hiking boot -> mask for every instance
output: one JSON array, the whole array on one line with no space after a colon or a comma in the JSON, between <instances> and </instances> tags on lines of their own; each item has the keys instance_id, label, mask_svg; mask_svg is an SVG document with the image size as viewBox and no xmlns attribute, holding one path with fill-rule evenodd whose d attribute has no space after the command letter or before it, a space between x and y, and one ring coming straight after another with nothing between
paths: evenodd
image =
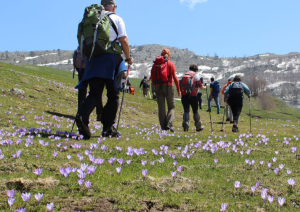
<instances>
[{"instance_id":1,"label":"hiking boot","mask_svg":"<svg viewBox=\"0 0 300 212\"><path fill-rule=\"evenodd\" d=\"M196 131L199 132L203 130L204 128L205 127L201 125L200 127L196 127Z\"/></svg>"},{"instance_id":2,"label":"hiking boot","mask_svg":"<svg viewBox=\"0 0 300 212\"><path fill-rule=\"evenodd\" d=\"M78 128L79 134L83 135L85 139L90 139L91 137L91 133L88 126L87 125L83 123L82 118L77 115L75 119L76 124Z\"/></svg>"},{"instance_id":3,"label":"hiking boot","mask_svg":"<svg viewBox=\"0 0 300 212\"><path fill-rule=\"evenodd\" d=\"M220 114L220 112L217 112L217 114Z\"/></svg>"},{"instance_id":4,"label":"hiking boot","mask_svg":"<svg viewBox=\"0 0 300 212\"><path fill-rule=\"evenodd\" d=\"M235 125L233 125L232 130L232 132L239 132L238 127Z\"/></svg>"},{"instance_id":5,"label":"hiking boot","mask_svg":"<svg viewBox=\"0 0 300 212\"><path fill-rule=\"evenodd\" d=\"M110 130L106 131L102 131L102 137L117 137L115 138L120 137L121 137L121 133L116 130L116 129L112 127Z\"/></svg>"},{"instance_id":6,"label":"hiking boot","mask_svg":"<svg viewBox=\"0 0 300 212\"><path fill-rule=\"evenodd\" d=\"M235 123L233 122L235 121L230 121L231 124Z\"/></svg>"},{"instance_id":7,"label":"hiking boot","mask_svg":"<svg viewBox=\"0 0 300 212\"><path fill-rule=\"evenodd\" d=\"M207 111L206 109L206 112L210 112L212 111L208 109Z\"/></svg>"},{"instance_id":8,"label":"hiking boot","mask_svg":"<svg viewBox=\"0 0 300 212\"><path fill-rule=\"evenodd\" d=\"M230 118L227 118L226 121L230 121Z\"/></svg>"},{"instance_id":9,"label":"hiking boot","mask_svg":"<svg viewBox=\"0 0 300 212\"><path fill-rule=\"evenodd\" d=\"M168 131L175 132L175 131L174 127L166 127L167 132Z\"/></svg>"},{"instance_id":10,"label":"hiking boot","mask_svg":"<svg viewBox=\"0 0 300 212\"><path fill-rule=\"evenodd\" d=\"M96 120L96 121L100 122L101 120L101 115L103 114L98 114Z\"/></svg>"},{"instance_id":11,"label":"hiking boot","mask_svg":"<svg viewBox=\"0 0 300 212\"><path fill-rule=\"evenodd\" d=\"M186 127L185 125L184 130L186 133L189 129L189 127L187 126Z\"/></svg>"}]
</instances>

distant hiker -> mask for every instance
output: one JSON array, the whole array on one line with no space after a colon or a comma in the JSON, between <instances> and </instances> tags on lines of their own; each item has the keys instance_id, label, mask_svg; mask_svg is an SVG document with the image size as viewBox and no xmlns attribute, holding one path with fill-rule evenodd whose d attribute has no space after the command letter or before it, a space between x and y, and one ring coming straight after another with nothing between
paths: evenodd
<instances>
[{"instance_id":1,"label":"distant hiker","mask_svg":"<svg viewBox=\"0 0 300 212\"><path fill-rule=\"evenodd\" d=\"M217 107L217 114L220 114L220 110L219 97L220 88L220 84L217 80L216 82L213 77L209 80L211 80L210 87L210 95L208 99L208 108L207 112L211 112L211 102L213 98L215 102Z\"/></svg>"},{"instance_id":2,"label":"distant hiker","mask_svg":"<svg viewBox=\"0 0 300 212\"><path fill-rule=\"evenodd\" d=\"M232 132L239 132L237 124L238 124L239 117L242 110L243 104L244 92L250 99L251 93L249 89L245 84L241 82L242 80L241 76L237 75L236 75L233 80L233 83L232 83L226 87L225 91L225 95L228 95L227 102L229 104L233 114L233 123Z\"/></svg>"},{"instance_id":3,"label":"distant hiker","mask_svg":"<svg viewBox=\"0 0 300 212\"><path fill-rule=\"evenodd\" d=\"M83 58L80 51L80 47L78 47L74 52L73 57L73 61L74 71L76 70L78 74L78 81L80 82L83 76L85 69L85 65L84 56ZM87 92L87 87L84 89L78 89L78 112L80 109L80 107L86 98ZM97 121L101 121L101 116L103 108L102 100L102 96L101 95L101 100L96 106Z\"/></svg>"},{"instance_id":4,"label":"distant hiker","mask_svg":"<svg viewBox=\"0 0 300 212\"><path fill-rule=\"evenodd\" d=\"M126 78L126 73L127 69L124 63L133 64L133 59L130 55L129 41L128 41L124 22L122 18L115 14L117 6L115 0L101 0L101 4L105 9L105 16L112 20L109 24L109 32L110 32L108 48L105 53L95 56L91 55L91 59L87 57L85 67L89 68L84 74L82 79L76 88L86 87L87 83L90 87L89 95L82 104L78 115L75 120L80 133L87 139L91 138L91 134L88 126L89 122L89 116L101 98L104 89L104 85L106 85L107 93L107 102L103 109L101 120L103 127L102 136L109 137L107 136L116 137L121 136L121 133L116 130L113 126L115 122L117 112L119 104L119 90L115 90L116 82L116 78L119 79L119 76ZM125 63L121 55L123 50L126 58Z\"/></svg>"},{"instance_id":5,"label":"distant hiker","mask_svg":"<svg viewBox=\"0 0 300 212\"><path fill-rule=\"evenodd\" d=\"M135 94L135 87L131 86L130 85L129 90L130 94L133 95Z\"/></svg>"},{"instance_id":6,"label":"distant hiker","mask_svg":"<svg viewBox=\"0 0 300 212\"><path fill-rule=\"evenodd\" d=\"M150 86L149 83L149 79L148 81L147 76L144 76L144 77L141 82L139 87L140 89L142 85L143 87L143 96L146 97L147 97L147 95L149 91Z\"/></svg>"},{"instance_id":7,"label":"distant hiker","mask_svg":"<svg viewBox=\"0 0 300 212\"><path fill-rule=\"evenodd\" d=\"M156 57L151 72L151 76L150 78L155 85L155 89L158 107L158 114L160 125L162 130L169 130L174 132L173 122L175 118L174 113L175 104L174 103L174 98L173 79L177 88L178 97L180 97L180 92L178 79L176 75L174 63L170 61L170 56L171 54L169 49L163 49L161 53L161 57ZM165 103L167 100L167 108L168 110L166 114L166 110Z\"/></svg>"},{"instance_id":8,"label":"distant hiker","mask_svg":"<svg viewBox=\"0 0 300 212\"><path fill-rule=\"evenodd\" d=\"M199 74L198 73L197 75L198 69L197 65L193 64L189 66L190 71L185 73L179 83L181 92L181 101L184 109L183 120L182 127L183 125L184 131L188 131L189 127L189 118L190 106L192 107L193 113L194 122L195 122L196 131L200 131L204 128L201 124L200 120L200 116L198 112L198 88L205 90L207 86L203 86L202 82L201 82Z\"/></svg>"},{"instance_id":9,"label":"distant hiker","mask_svg":"<svg viewBox=\"0 0 300 212\"><path fill-rule=\"evenodd\" d=\"M224 92L227 86L231 84L233 80L234 79L230 78L228 79L228 83L223 86L225 87L223 87L221 92L224 96L224 100L225 106L224 106L226 117L226 121L230 121L230 123L233 123L233 115L231 109L229 105L226 101L227 97L228 99L228 93L227 96Z\"/></svg>"}]
</instances>

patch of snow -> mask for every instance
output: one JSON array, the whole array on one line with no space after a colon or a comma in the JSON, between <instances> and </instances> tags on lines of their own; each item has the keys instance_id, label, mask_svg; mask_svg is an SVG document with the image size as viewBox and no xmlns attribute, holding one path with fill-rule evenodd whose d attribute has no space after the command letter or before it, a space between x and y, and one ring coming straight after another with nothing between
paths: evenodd
<instances>
[{"instance_id":1,"label":"patch of snow","mask_svg":"<svg viewBox=\"0 0 300 212\"><path fill-rule=\"evenodd\" d=\"M211 70L211 67L205 66L198 66L198 69L203 71L207 70Z\"/></svg>"},{"instance_id":2,"label":"patch of snow","mask_svg":"<svg viewBox=\"0 0 300 212\"><path fill-rule=\"evenodd\" d=\"M41 56L35 56L33 57L25 57L24 61L25 60L31 60L39 57Z\"/></svg>"},{"instance_id":3,"label":"patch of snow","mask_svg":"<svg viewBox=\"0 0 300 212\"><path fill-rule=\"evenodd\" d=\"M16 61L16 63L20 63L20 61Z\"/></svg>"},{"instance_id":4,"label":"patch of snow","mask_svg":"<svg viewBox=\"0 0 300 212\"><path fill-rule=\"evenodd\" d=\"M219 69L219 67L214 67L213 66L212 71L218 71Z\"/></svg>"},{"instance_id":5,"label":"patch of snow","mask_svg":"<svg viewBox=\"0 0 300 212\"><path fill-rule=\"evenodd\" d=\"M281 81L271 84L267 85L267 88L272 89L273 89L282 85L282 84L291 83L287 81Z\"/></svg>"},{"instance_id":6,"label":"patch of snow","mask_svg":"<svg viewBox=\"0 0 300 212\"><path fill-rule=\"evenodd\" d=\"M263 57L270 56L270 54L261 54L258 56Z\"/></svg>"},{"instance_id":7,"label":"patch of snow","mask_svg":"<svg viewBox=\"0 0 300 212\"><path fill-rule=\"evenodd\" d=\"M57 62L44 64L37 64L37 66L51 66L60 65L64 65L69 64L69 61L73 59L68 59L66 60L65 60Z\"/></svg>"}]
</instances>

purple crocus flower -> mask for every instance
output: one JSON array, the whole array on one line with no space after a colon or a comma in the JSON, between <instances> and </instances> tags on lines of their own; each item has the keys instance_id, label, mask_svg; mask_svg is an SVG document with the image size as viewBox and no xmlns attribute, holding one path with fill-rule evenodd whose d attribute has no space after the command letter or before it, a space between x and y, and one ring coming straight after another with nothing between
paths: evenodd
<instances>
[{"instance_id":1,"label":"purple crocus flower","mask_svg":"<svg viewBox=\"0 0 300 212\"><path fill-rule=\"evenodd\" d=\"M8 202L10 209L13 204L14 204L15 200L14 198L10 198L9 197Z\"/></svg>"},{"instance_id":2,"label":"purple crocus flower","mask_svg":"<svg viewBox=\"0 0 300 212\"><path fill-rule=\"evenodd\" d=\"M85 179L86 177L86 173L79 169L78 171L77 169L78 174L77 175L79 179Z\"/></svg>"},{"instance_id":3,"label":"purple crocus flower","mask_svg":"<svg viewBox=\"0 0 300 212\"><path fill-rule=\"evenodd\" d=\"M215 164L217 164L218 160L219 159L214 159Z\"/></svg>"},{"instance_id":4,"label":"purple crocus flower","mask_svg":"<svg viewBox=\"0 0 300 212\"><path fill-rule=\"evenodd\" d=\"M38 202L39 204L41 199L42 199L43 195L44 194L37 193L39 194L35 194L35 198Z\"/></svg>"},{"instance_id":5,"label":"purple crocus flower","mask_svg":"<svg viewBox=\"0 0 300 212\"><path fill-rule=\"evenodd\" d=\"M285 165L283 164L279 164L280 171L281 170L283 169Z\"/></svg>"},{"instance_id":6,"label":"purple crocus flower","mask_svg":"<svg viewBox=\"0 0 300 212\"><path fill-rule=\"evenodd\" d=\"M147 161L143 161L143 159L141 162L144 167L147 163Z\"/></svg>"},{"instance_id":7,"label":"purple crocus flower","mask_svg":"<svg viewBox=\"0 0 300 212\"><path fill-rule=\"evenodd\" d=\"M270 163L268 163L268 168L270 169L272 164Z\"/></svg>"},{"instance_id":8,"label":"purple crocus flower","mask_svg":"<svg viewBox=\"0 0 300 212\"><path fill-rule=\"evenodd\" d=\"M251 189L254 195L255 189L256 191L256 186L252 186Z\"/></svg>"},{"instance_id":9,"label":"purple crocus flower","mask_svg":"<svg viewBox=\"0 0 300 212\"><path fill-rule=\"evenodd\" d=\"M30 199L31 195L30 193L23 193L21 194L23 201L28 203L29 199Z\"/></svg>"},{"instance_id":10,"label":"purple crocus flower","mask_svg":"<svg viewBox=\"0 0 300 212\"><path fill-rule=\"evenodd\" d=\"M222 202L220 211L225 212L228 205L228 203L223 203Z\"/></svg>"},{"instance_id":11,"label":"purple crocus flower","mask_svg":"<svg viewBox=\"0 0 300 212\"><path fill-rule=\"evenodd\" d=\"M240 188L241 184L240 185L240 181L235 181L234 185L236 190L239 188Z\"/></svg>"},{"instance_id":12,"label":"purple crocus flower","mask_svg":"<svg viewBox=\"0 0 300 212\"><path fill-rule=\"evenodd\" d=\"M18 208L15 212L26 212L26 208L20 207L22 208Z\"/></svg>"},{"instance_id":13,"label":"purple crocus flower","mask_svg":"<svg viewBox=\"0 0 300 212\"><path fill-rule=\"evenodd\" d=\"M288 184L293 187L295 184L295 180L293 179L288 179Z\"/></svg>"},{"instance_id":14,"label":"purple crocus flower","mask_svg":"<svg viewBox=\"0 0 300 212\"><path fill-rule=\"evenodd\" d=\"M86 181L85 184L86 188L89 189L91 187L92 183L90 181Z\"/></svg>"},{"instance_id":15,"label":"purple crocus flower","mask_svg":"<svg viewBox=\"0 0 300 212\"><path fill-rule=\"evenodd\" d=\"M43 169L39 168L34 171L32 172L37 175L38 178L42 173Z\"/></svg>"},{"instance_id":16,"label":"purple crocus flower","mask_svg":"<svg viewBox=\"0 0 300 212\"><path fill-rule=\"evenodd\" d=\"M95 171L97 167L93 166L89 166L87 169L87 173L90 175L92 175Z\"/></svg>"},{"instance_id":17,"label":"purple crocus flower","mask_svg":"<svg viewBox=\"0 0 300 212\"><path fill-rule=\"evenodd\" d=\"M150 161L151 166L152 165L155 165L155 161Z\"/></svg>"},{"instance_id":18,"label":"purple crocus flower","mask_svg":"<svg viewBox=\"0 0 300 212\"><path fill-rule=\"evenodd\" d=\"M48 203L50 204L46 204L48 205L46 206L49 212L52 212L54 208L54 203Z\"/></svg>"},{"instance_id":19,"label":"purple crocus flower","mask_svg":"<svg viewBox=\"0 0 300 212\"><path fill-rule=\"evenodd\" d=\"M174 168L175 166L176 168L177 162L178 161L173 161Z\"/></svg>"},{"instance_id":20,"label":"purple crocus flower","mask_svg":"<svg viewBox=\"0 0 300 212\"><path fill-rule=\"evenodd\" d=\"M80 186L81 187L84 182L84 179L79 179L78 182Z\"/></svg>"},{"instance_id":21,"label":"purple crocus flower","mask_svg":"<svg viewBox=\"0 0 300 212\"><path fill-rule=\"evenodd\" d=\"M12 189L13 190L9 190L7 191L7 195L9 198L13 198L15 196L16 192L16 191Z\"/></svg>"},{"instance_id":22,"label":"purple crocus flower","mask_svg":"<svg viewBox=\"0 0 300 212\"><path fill-rule=\"evenodd\" d=\"M264 188L263 187L261 194L261 196L264 201L264 203L267 197L267 195L268 189Z\"/></svg>"},{"instance_id":23,"label":"purple crocus flower","mask_svg":"<svg viewBox=\"0 0 300 212\"><path fill-rule=\"evenodd\" d=\"M268 198L269 204L273 204L272 203L274 199L274 197L269 195Z\"/></svg>"},{"instance_id":24,"label":"purple crocus flower","mask_svg":"<svg viewBox=\"0 0 300 212\"><path fill-rule=\"evenodd\" d=\"M278 160L276 159L278 158L274 157L272 159L274 163Z\"/></svg>"},{"instance_id":25,"label":"purple crocus flower","mask_svg":"<svg viewBox=\"0 0 300 212\"><path fill-rule=\"evenodd\" d=\"M131 160L128 160L125 162L129 165L131 162Z\"/></svg>"},{"instance_id":26,"label":"purple crocus flower","mask_svg":"<svg viewBox=\"0 0 300 212\"><path fill-rule=\"evenodd\" d=\"M144 178L144 181L147 174L148 174L148 170L146 169L142 169L143 180Z\"/></svg>"},{"instance_id":27,"label":"purple crocus flower","mask_svg":"<svg viewBox=\"0 0 300 212\"><path fill-rule=\"evenodd\" d=\"M280 206L280 208L284 205L285 201L285 198L278 197L278 202Z\"/></svg>"},{"instance_id":28,"label":"purple crocus flower","mask_svg":"<svg viewBox=\"0 0 300 212\"><path fill-rule=\"evenodd\" d=\"M119 175L121 171L121 167L117 167L116 170Z\"/></svg>"},{"instance_id":29,"label":"purple crocus flower","mask_svg":"<svg viewBox=\"0 0 300 212\"><path fill-rule=\"evenodd\" d=\"M182 166L178 166L177 169L177 170L180 174L182 170Z\"/></svg>"},{"instance_id":30,"label":"purple crocus flower","mask_svg":"<svg viewBox=\"0 0 300 212\"><path fill-rule=\"evenodd\" d=\"M256 186L257 189L260 185L260 182L256 182L255 186Z\"/></svg>"},{"instance_id":31,"label":"purple crocus flower","mask_svg":"<svg viewBox=\"0 0 300 212\"><path fill-rule=\"evenodd\" d=\"M117 160L122 167L124 163L124 159L121 158L117 159Z\"/></svg>"},{"instance_id":32,"label":"purple crocus flower","mask_svg":"<svg viewBox=\"0 0 300 212\"><path fill-rule=\"evenodd\" d=\"M287 174L289 175L293 172L291 170L287 170Z\"/></svg>"},{"instance_id":33,"label":"purple crocus flower","mask_svg":"<svg viewBox=\"0 0 300 212\"><path fill-rule=\"evenodd\" d=\"M275 168L274 171L275 174L277 175L279 171L279 169L277 168Z\"/></svg>"},{"instance_id":34,"label":"purple crocus flower","mask_svg":"<svg viewBox=\"0 0 300 212\"><path fill-rule=\"evenodd\" d=\"M73 157L71 155L67 155L68 160L69 160Z\"/></svg>"},{"instance_id":35,"label":"purple crocus flower","mask_svg":"<svg viewBox=\"0 0 300 212\"><path fill-rule=\"evenodd\" d=\"M176 174L177 176L177 172L175 171L173 172L171 172L171 174L173 178L174 181Z\"/></svg>"},{"instance_id":36,"label":"purple crocus flower","mask_svg":"<svg viewBox=\"0 0 300 212\"><path fill-rule=\"evenodd\" d=\"M55 160L58 154L57 152L53 152L53 154L52 155L54 156Z\"/></svg>"},{"instance_id":37,"label":"purple crocus flower","mask_svg":"<svg viewBox=\"0 0 300 212\"><path fill-rule=\"evenodd\" d=\"M264 163L264 161L260 161L260 164L263 165Z\"/></svg>"}]
</instances>

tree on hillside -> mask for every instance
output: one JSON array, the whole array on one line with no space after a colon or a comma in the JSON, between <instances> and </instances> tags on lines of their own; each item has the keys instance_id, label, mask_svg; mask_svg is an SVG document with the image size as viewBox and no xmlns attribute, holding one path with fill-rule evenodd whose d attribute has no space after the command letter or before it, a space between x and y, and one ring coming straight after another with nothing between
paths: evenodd
<instances>
[{"instance_id":1,"label":"tree on hillside","mask_svg":"<svg viewBox=\"0 0 300 212\"><path fill-rule=\"evenodd\" d=\"M34 51L30 51L29 56L32 57L36 56L36 53Z\"/></svg>"},{"instance_id":2,"label":"tree on hillside","mask_svg":"<svg viewBox=\"0 0 300 212\"><path fill-rule=\"evenodd\" d=\"M253 96L258 96L259 93L264 91L267 85L267 81L263 78L256 75L254 76L249 76L244 80L245 82L249 88Z\"/></svg>"}]
</instances>

